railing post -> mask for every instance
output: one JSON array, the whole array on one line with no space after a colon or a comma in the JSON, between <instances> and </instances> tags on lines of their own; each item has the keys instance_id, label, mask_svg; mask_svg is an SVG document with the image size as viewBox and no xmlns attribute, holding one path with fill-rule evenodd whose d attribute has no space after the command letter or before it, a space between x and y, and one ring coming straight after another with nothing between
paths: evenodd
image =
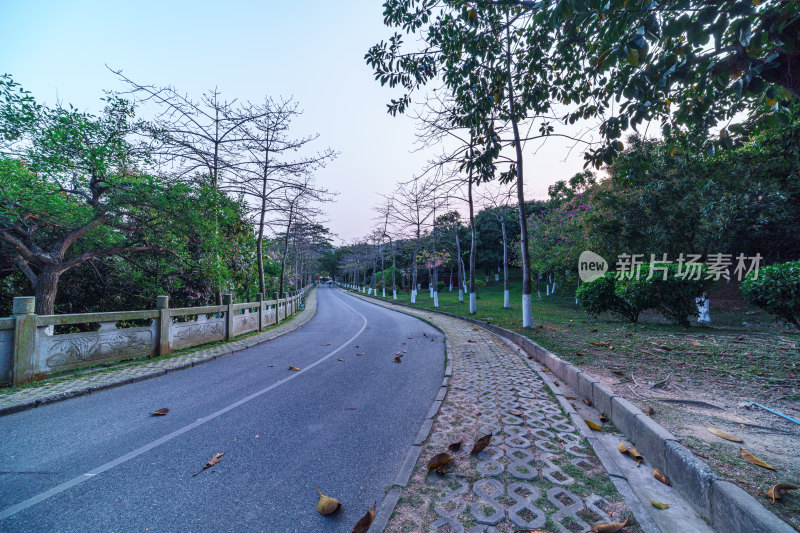
<instances>
[{"instance_id":1,"label":"railing post","mask_svg":"<svg viewBox=\"0 0 800 533\"><path fill-rule=\"evenodd\" d=\"M291 316L290 309L290 292L286 291L284 294L286 308L285 309L285 318L287 318Z\"/></svg>"},{"instance_id":2,"label":"railing post","mask_svg":"<svg viewBox=\"0 0 800 533\"><path fill-rule=\"evenodd\" d=\"M256 299L259 303L258 320L258 331L262 330L264 326L264 300L263 293L260 292L256 294Z\"/></svg>"},{"instance_id":3,"label":"railing post","mask_svg":"<svg viewBox=\"0 0 800 533\"><path fill-rule=\"evenodd\" d=\"M275 302L275 325L276 325L280 322L279 315L279 294L280 293L277 292L273 293L273 294Z\"/></svg>"},{"instance_id":4,"label":"railing post","mask_svg":"<svg viewBox=\"0 0 800 533\"><path fill-rule=\"evenodd\" d=\"M12 359L12 387L35 381L44 377L37 375L36 352L36 330L35 297L14 297L12 313L15 319Z\"/></svg>"},{"instance_id":5,"label":"railing post","mask_svg":"<svg viewBox=\"0 0 800 533\"><path fill-rule=\"evenodd\" d=\"M234 336L234 325L233 302L233 294L223 294L223 305L227 305L226 316L226 322L225 335L224 339L227 341L231 340Z\"/></svg>"},{"instance_id":6,"label":"railing post","mask_svg":"<svg viewBox=\"0 0 800 533\"><path fill-rule=\"evenodd\" d=\"M159 319L157 351L158 355L166 355L171 352L169 338L171 320L169 306L169 296L165 295L157 296L156 307L159 312Z\"/></svg>"}]
</instances>

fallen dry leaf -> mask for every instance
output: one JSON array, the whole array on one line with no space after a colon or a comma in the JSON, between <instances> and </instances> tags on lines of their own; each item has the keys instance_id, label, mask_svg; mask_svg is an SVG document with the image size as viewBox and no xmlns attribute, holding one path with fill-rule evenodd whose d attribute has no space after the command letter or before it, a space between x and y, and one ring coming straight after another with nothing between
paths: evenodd
<instances>
[{"instance_id":1,"label":"fallen dry leaf","mask_svg":"<svg viewBox=\"0 0 800 533\"><path fill-rule=\"evenodd\" d=\"M620 370L612 370L611 372L616 375L623 376L625 375L625 372Z\"/></svg>"},{"instance_id":2,"label":"fallen dry leaf","mask_svg":"<svg viewBox=\"0 0 800 533\"><path fill-rule=\"evenodd\" d=\"M392 360L396 363L401 363L402 361L401 357L399 356L397 356Z\"/></svg>"},{"instance_id":3,"label":"fallen dry leaf","mask_svg":"<svg viewBox=\"0 0 800 533\"><path fill-rule=\"evenodd\" d=\"M669 486L671 485L670 481L667 478L660 470L656 469L654 469L652 473L653 477L662 483Z\"/></svg>"},{"instance_id":4,"label":"fallen dry leaf","mask_svg":"<svg viewBox=\"0 0 800 533\"><path fill-rule=\"evenodd\" d=\"M744 441L741 438L737 437L718 429L708 426L706 426L709 432L710 432L721 438L731 441L741 443Z\"/></svg>"},{"instance_id":5,"label":"fallen dry leaf","mask_svg":"<svg viewBox=\"0 0 800 533\"><path fill-rule=\"evenodd\" d=\"M374 520L375 514L375 509L376 503L374 503L372 508L357 522L352 531L352 533L366 533Z\"/></svg>"},{"instance_id":6,"label":"fallen dry leaf","mask_svg":"<svg viewBox=\"0 0 800 533\"><path fill-rule=\"evenodd\" d=\"M588 399L584 398L583 397L582 402L588 406L592 406L592 402Z\"/></svg>"},{"instance_id":7,"label":"fallen dry leaf","mask_svg":"<svg viewBox=\"0 0 800 533\"><path fill-rule=\"evenodd\" d=\"M787 491L799 489L800 487L793 485L785 483L779 483L770 488L768 492L762 494L772 499L772 504L774 504L777 499L782 499L783 493Z\"/></svg>"},{"instance_id":8,"label":"fallen dry leaf","mask_svg":"<svg viewBox=\"0 0 800 533\"><path fill-rule=\"evenodd\" d=\"M476 441L472 449L468 455L474 455L479 453L485 449L489 444L492 438L493 434L491 431L489 434L485 435Z\"/></svg>"},{"instance_id":9,"label":"fallen dry leaf","mask_svg":"<svg viewBox=\"0 0 800 533\"><path fill-rule=\"evenodd\" d=\"M608 418L606 417L604 413L601 413L600 418L601 423L606 423L608 422Z\"/></svg>"},{"instance_id":10,"label":"fallen dry leaf","mask_svg":"<svg viewBox=\"0 0 800 533\"><path fill-rule=\"evenodd\" d=\"M642 463L644 459L642 455L638 451L635 447L636 446L631 445L629 449L629 454L637 463L637 467L641 466L641 462Z\"/></svg>"},{"instance_id":11,"label":"fallen dry leaf","mask_svg":"<svg viewBox=\"0 0 800 533\"><path fill-rule=\"evenodd\" d=\"M330 497L323 495L317 485L317 489L320 496L317 506L317 510L320 514L325 515L331 514L337 510L342 504L335 498Z\"/></svg>"},{"instance_id":12,"label":"fallen dry leaf","mask_svg":"<svg viewBox=\"0 0 800 533\"><path fill-rule=\"evenodd\" d=\"M330 346L330 343L323 343L322 346Z\"/></svg>"},{"instance_id":13,"label":"fallen dry leaf","mask_svg":"<svg viewBox=\"0 0 800 533\"><path fill-rule=\"evenodd\" d=\"M570 400L574 400L577 398L574 396L565 396L565 399Z\"/></svg>"},{"instance_id":14,"label":"fallen dry leaf","mask_svg":"<svg viewBox=\"0 0 800 533\"><path fill-rule=\"evenodd\" d=\"M214 455L199 472L193 474L193 477L198 475L210 467L214 466L220 462L221 457L226 453L222 452Z\"/></svg>"},{"instance_id":15,"label":"fallen dry leaf","mask_svg":"<svg viewBox=\"0 0 800 533\"><path fill-rule=\"evenodd\" d=\"M607 347L612 345L608 342L602 341L591 341L590 344L595 346L602 347Z\"/></svg>"},{"instance_id":16,"label":"fallen dry leaf","mask_svg":"<svg viewBox=\"0 0 800 533\"><path fill-rule=\"evenodd\" d=\"M655 413L655 412L654 408L650 407L648 407L645 412L646 415L651 416Z\"/></svg>"},{"instance_id":17,"label":"fallen dry leaf","mask_svg":"<svg viewBox=\"0 0 800 533\"><path fill-rule=\"evenodd\" d=\"M598 332L598 330L599 329L595 328L588 331L593 333L595 332Z\"/></svg>"},{"instance_id":18,"label":"fallen dry leaf","mask_svg":"<svg viewBox=\"0 0 800 533\"><path fill-rule=\"evenodd\" d=\"M758 466L772 470L777 470L777 469L764 461L754 456L742 448L740 448L740 455L747 461Z\"/></svg>"},{"instance_id":19,"label":"fallen dry leaf","mask_svg":"<svg viewBox=\"0 0 800 533\"><path fill-rule=\"evenodd\" d=\"M619 449L620 453L627 454L629 453L629 449L628 448L624 443L620 442L618 445L618 451Z\"/></svg>"},{"instance_id":20,"label":"fallen dry leaf","mask_svg":"<svg viewBox=\"0 0 800 533\"><path fill-rule=\"evenodd\" d=\"M585 354L582 352L575 352L575 355L578 356L582 356Z\"/></svg>"},{"instance_id":21,"label":"fallen dry leaf","mask_svg":"<svg viewBox=\"0 0 800 533\"><path fill-rule=\"evenodd\" d=\"M467 342L470 343L476 343L478 342L471 339L468 339Z\"/></svg>"},{"instance_id":22,"label":"fallen dry leaf","mask_svg":"<svg viewBox=\"0 0 800 533\"><path fill-rule=\"evenodd\" d=\"M670 504L655 501L651 499L651 504L655 507L664 510L669 508Z\"/></svg>"},{"instance_id":23,"label":"fallen dry leaf","mask_svg":"<svg viewBox=\"0 0 800 533\"><path fill-rule=\"evenodd\" d=\"M344 362L344 359L338 358L337 361Z\"/></svg>"},{"instance_id":24,"label":"fallen dry leaf","mask_svg":"<svg viewBox=\"0 0 800 533\"><path fill-rule=\"evenodd\" d=\"M358 356L362 356L366 354L366 352L362 352L355 354Z\"/></svg>"},{"instance_id":25,"label":"fallen dry leaf","mask_svg":"<svg viewBox=\"0 0 800 533\"><path fill-rule=\"evenodd\" d=\"M555 386L560 386L560 382L559 384L558 380L554 379L553 382Z\"/></svg>"},{"instance_id":26,"label":"fallen dry leaf","mask_svg":"<svg viewBox=\"0 0 800 533\"><path fill-rule=\"evenodd\" d=\"M301 370L297 367L293 366L289 366L289 370L292 371L298 371Z\"/></svg>"},{"instance_id":27,"label":"fallen dry leaf","mask_svg":"<svg viewBox=\"0 0 800 533\"><path fill-rule=\"evenodd\" d=\"M168 414L169 412L169 408L161 408L163 409L159 409L153 412L152 415L162 416Z\"/></svg>"},{"instance_id":28,"label":"fallen dry leaf","mask_svg":"<svg viewBox=\"0 0 800 533\"><path fill-rule=\"evenodd\" d=\"M514 530L514 533L552 533L548 530L547 530L536 528L532 528L534 529L518 529Z\"/></svg>"},{"instance_id":29,"label":"fallen dry leaf","mask_svg":"<svg viewBox=\"0 0 800 533\"><path fill-rule=\"evenodd\" d=\"M544 373L546 373L550 372L549 368L545 367L543 367L541 371Z\"/></svg>"},{"instance_id":30,"label":"fallen dry leaf","mask_svg":"<svg viewBox=\"0 0 800 533\"><path fill-rule=\"evenodd\" d=\"M452 443L448 446L448 450L451 452L456 452L460 450L462 445L463 439L461 439L456 442Z\"/></svg>"},{"instance_id":31,"label":"fallen dry leaf","mask_svg":"<svg viewBox=\"0 0 800 533\"><path fill-rule=\"evenodd\" d=\"M586 425L591 429L595 431L602 431L602 427L596 423L590 420L585 420Z\"/></svg>"},{"instance_id":32,"label":"fallen dry leaf","mask_svg":"<svg viewBox=\"0 0 800 533\"><path fill-rule=\"evenodd\" d=\"M427 471L425 477L426 478L431 471L436 470L440 473L445 473L439 470L448 464L454 457L447 453L439 453L430 459L427 464Z\"/></svg>"},{"instance_id":33,"label":"fallen dry leaf","mask_svg":"<svg viewBox=\"0 0 800 533\"><path fill-rule=\"evenodd\" d=\"M616 523L601 523L594 525L591 529L592 532L597 533L617 533L630 524L629 517L624 522Z\"/></svg>"}]
</instances>

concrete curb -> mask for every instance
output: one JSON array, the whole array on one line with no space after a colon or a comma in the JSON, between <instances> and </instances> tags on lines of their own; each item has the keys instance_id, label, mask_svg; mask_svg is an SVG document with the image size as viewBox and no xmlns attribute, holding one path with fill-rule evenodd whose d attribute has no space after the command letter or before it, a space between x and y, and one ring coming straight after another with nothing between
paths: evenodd
<instances>
[{"instance_id":1,"label":"concrete curb","mask_svg":"<svg viewBox=\"0 0 800 533\"><path fill-rule=\"evenodd\" d=\"M280 337L295 331L307 323L316 313L316 306L313 313L307 318L296 326L273 337L261 340L257 340L258 335L244 339L231 341L230 344L238 343L227 351L210 355L197 360L172 366L168 368L155 370L146 374L134 376L116 381L94 386L90 386L45 397L0 408L0 417L81 396L88 395L92 393L134 383L161 376L168 373L189 368L237 353ZM196 351L206 350L202 348Z\"/></svg>"},{"instance_id":2,"label":"concrete curb","mask_svg":"<svg viewBox=\"0 0 800 533\"><path fill-rule=\"evenodd\" d=\"M796 530L777 517L739 487L715 474L708 465L696 458L694 454L680 443L678 438L651 419L633 404L622 397L618 396L589 375L521 334L479 320L425 308L416 307L388 300L380 300L392 305L436 313L462 320L481 327L520 346L530 357L551 370L552 374L592 401L637 448L647 460L666 475L675 490L717 531L727 533L792 533Z\"/></svg>"}]
</instances>

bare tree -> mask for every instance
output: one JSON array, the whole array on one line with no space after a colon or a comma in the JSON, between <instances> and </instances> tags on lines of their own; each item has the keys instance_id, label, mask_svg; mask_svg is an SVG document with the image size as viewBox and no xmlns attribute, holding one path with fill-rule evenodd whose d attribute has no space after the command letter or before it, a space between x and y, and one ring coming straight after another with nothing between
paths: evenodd
<instances>
[{"instance_id":1,"label":"bare tree","mask_svg":"<svg viewBox=\"0 0 800 533\"><path fill-rule=\"evenodd\" d=\"M414 179L406 183L400 185L394 195L392 215L395 220L407 230L413 232L414 241L411 267L412 273L411 303L416 303L418 272L418 256L420 249L423 230L432 215L430 198L431 182L421 179Z\"/></svg>"},{"instance_id":2,"label":"bare tree","mask_svg":"<svg viewBox=\"0 0 800 533\"><path fill-rule=\"evenodd\" d=\"M293 120L301 114L298 104L291 99L277 101L266 97L264 103L258 106L249 105L246 109L248 115L255 118L241 124L239 157L241 170L227 186L227 190L248 196L256 217L258 274L260 291L265 293L265 282L263 257L265 229L269 221L268 216L271 212L279 211L289 205L285 202L287 189L289 196L311 186L311 182L303 179L338 155L329 148L313 154L291 159L287 155L303 149L318 138L317 134L292 139L289 132ZM330 199L330 193L323 189L315 187L309 194L319 200Z\"/></svg>"},{"instance_id":3,"label":"bare tree","mask_svg":"<svg viewBox=\"0 0 800 533\"><path fill-rule=\"evenodd\" d=\"M501 185L497 188L485 188L482 197L482 203L497 220L500 224L503 243L503 270L504 292L504 308L510 308L510 298L508 274L508 239L506 223L509 217L513 215L513 208L509 205L512 192Z\"/></svg>"}]
</instances>

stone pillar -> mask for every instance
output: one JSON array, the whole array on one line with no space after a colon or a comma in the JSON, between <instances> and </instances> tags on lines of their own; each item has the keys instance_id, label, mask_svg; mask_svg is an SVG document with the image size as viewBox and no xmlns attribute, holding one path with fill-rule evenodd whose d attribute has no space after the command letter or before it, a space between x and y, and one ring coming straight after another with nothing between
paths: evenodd
<instances>
[{"instance_id":1,"label":"stone pillar","mask_svg":"<svg viewBox=\"0 0 800 533\"><path fill-rule=\"evenodd\" d=\"M292 313L291 309L290 292L285 292L286 307L285 318L288 318Z\"/></svg>"},{"instance_id":2,"label":"stone pillar","mask_svg":"<svg viewBox=\"0 0 800 533\"><path fill-rule=\"evenodd\" d=\"M275 307L275 324L277 325L280 321L279 313L280 305L280 296L278 292L277 292L273 294L276 302Z\"/></svg>"},{"instance_id":3,"label":"stone pillar","mask_svg":"<svg viewBox=\"0 0 800 533\"><path fill-rule=\"evenodd\" d=\"M156 307L159 312L157 344L157 355L166 355L171 352L169 340L169 332L171 324L171 320L169 306L169 296L165 295L157 296Z\"/></svg>"},{"instance_id":4,"label":"stone pillar","mask_svg":"<svg viewBox=\"0 0 800 533\"><path fill-rule=\"evenodd\" d=\"M15 319L14 340L12 356L12 374L11 379L12 387L43 379L44 374L37 371L36 352L36 332L35 297L15 297L13 301L13 318Z\"/></svg>"},{"instance_id":5,"label":"stone pillar","mask_svg":"<svg viewBox=\"0 0 800 533\"><path fill-rule=\"evenodd\" d=\"M234 337L234 327L233 294L223 294L223 305L227 306L226 312L226 320L225 335L224 340L229 341Z\"/></svg>"},{"instance_id":6,"label":"stone pillar","mask_svg":"<svg viewBox=\"0 0 800 533\"><path fill-rule=\"evenodd\" d=\"M256 299L259 303L258 320L258 331L262 330L264 326L264 300L263 293L260 292L256 294Z\"/></svg>"}]
</instances>

